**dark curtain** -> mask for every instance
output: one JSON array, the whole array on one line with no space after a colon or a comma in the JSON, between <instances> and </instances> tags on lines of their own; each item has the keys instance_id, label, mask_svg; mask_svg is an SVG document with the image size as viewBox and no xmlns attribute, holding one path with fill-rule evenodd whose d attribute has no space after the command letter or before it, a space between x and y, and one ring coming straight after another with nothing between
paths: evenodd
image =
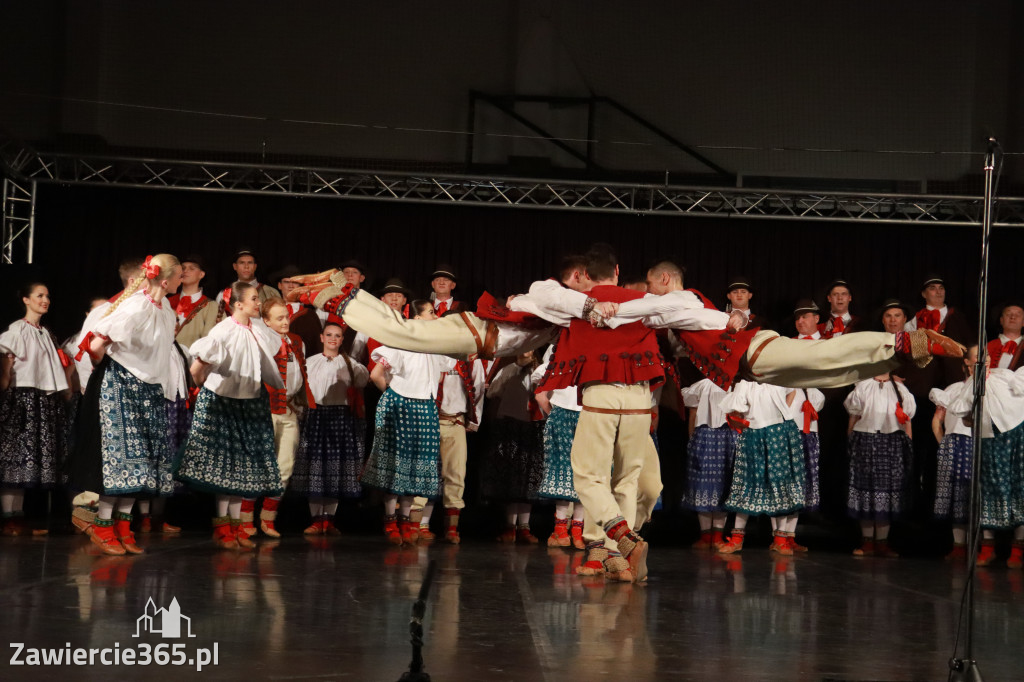
<instances>
[{"instance_id":1,"label":"dark curtain","mask_svg":"<svg viewBox=\"0 0 1024 682\"><path fill-rule=\"evenodd\" d=\"M852 283L854 313L869 317L883 298L899 295L915 309L920 306L919 284L929 271L946 277L949 303L975 314L979 255L978 228L926 224L890 225L688 216L639 216L616 214L222 194L167 190L41 186L38 197L34 266L2 268L2 325L22 314L16 286L36 277L49 285L54 302L47 322L62 337L78 327L90 296L112 294L118 290L117 265L123 257L166 251L180 256L195 251L207 259L207 294L233 281L232 256L242 246L256 250L261 282L282 265L292 263L313 272L355 257L369 266L367 289L375 293L388 277L399 276L419 295L429 294L429 275L439 262L450 263L460 276L456 296L472 303L483 289L498 295L523 291L532 280L548 276L561 253L583 250L593 241L608 241L619 251L622 277L642 277L647 265L662 257L674 258L687 267L686 285L700 289L719 305L725 304L723 287L738 273L753 280L755 291L752 307L765 313L782 334L793 334L791 312L797 298L813 295L824 307L824 287L838 276ZM1024 231L1000 228L993 236L991 294L992 303L1018 295L1015 259L1024 244Z\"/></svg>"}]
</instances>

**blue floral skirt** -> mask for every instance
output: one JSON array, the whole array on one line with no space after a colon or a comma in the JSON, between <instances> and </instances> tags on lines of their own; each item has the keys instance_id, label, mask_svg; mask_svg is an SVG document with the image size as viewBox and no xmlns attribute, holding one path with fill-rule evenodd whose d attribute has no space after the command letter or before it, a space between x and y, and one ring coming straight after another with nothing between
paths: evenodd
<instances>
[{"instance_id":1,"label":"blue floral skirt","mask_svg":"<svg viewBox=\"0 0 1024 682\"><path fill-rule=\"evenodd\" d=\"M143 382L113 359L103 377L99 399L102 469L102 495L113 496L140 494L149 495L170 495L174 491L173 468L173 453L169 444L166 405L162 385Z\"/></svg>"},{"instance_id":2,"label":"blue floral skirt","mask_svg":"<svg viewBox=\"0 0 1024 682\"><path fill-rule=\"evenodd\" d=\"M981 480L982 495L981 525L989 529L1012 528L1024 524L1024 423L1008 431L996 434L993 438L985 438L982 442Z\"/></svg>"},{"instance_id":3,"label":"blue floral skirt","mask_svg":"<svg viewBox=\"0 0 1024 682\"><path fill-rule=\"evenodd\" d=\"M968 523L969 503L973 453L973 437L960 434L946 434L940 443L937 455L937 470L936 493L933 511L934 517L938 519L947 519L957 524Z\"/></svg>"},{"instance_id":4,"label":"blue floral skirt","mask_svg":"<svg viewBox=\"0 0 1024 682\"><path fill-rule=\"evenodd\" d=\"M726 425L715 428L702 424L695 429L687 444L687 485L682 498L682 505L697 512L724 511L724 502L731 487L736 443L738 435L733 429Z\"/></svg>"},{"instance_id":5,"label":"blue floral skirt","mask_svg":"<svg viewBox=\"0 0 1024 682\"><path fill-rule=\"evenodd\" d=\"M29 387L17 388L12 387L0 394L0 486L7 488L53 488L58 482L60 468L65 459L67 448L67 431L64 404L60 393L47 394L38 389Z\"/></svg>"},{"instance_id":6,"label":"blue floral skirt","mask_svg":"<svg viewBox=\"0 0 1024 682\"><path fill-rule=\"evenodd\" d=\"M543 477L537 492L538 497L579 502L575 489L570 454L580 412L554 406L545 422L543 434L544 464Z\"/></svg>"},{"instance_id":7,"label":"blue floral skirt","mask_svg":"<svg viewBox=\"0 0 1024 682\"><path fill-rule=\"evenodd\" d=\"M863 520L890 521L899 517L906 509L913 452L911 440L903 430L886 434L853 431L849 436L848 447L850 462L850 472L847 511L849 517Z\"/></svg>"},{"instance_id":8,"label":"blue floral skirt","mask_svg":"<svg viewBox=\"0 0 1024 682\"><path fill-rule=\"evenodd\" d=\"M222 397L203 387L197 400L191 429L182 451L176 474L177 478L196 489L221 494L246 497L277 496L283 492L276 456L273 427L268 396L264 390L258 398L244 399Z\"/></svg>"},{"instance_id":9,"label":"blue floral skirt","mask_svg":"<svg viewBox=\"0 0 1024 682\"><path fill-rule=\"evenodd\" d=\"M817 431L807 433L801 433L804 448L806 477L804 511L817 511L820 507L820 476L819 472L820 452L820 439Z\"/></svg>"},{"instance_id":10,"label":"blue floral skirt","mask_svg":"<svg viewBox=\"0 0 1024 682\"><path fill-rule=\"evenodd\" d=\"M347 405L318 405L315 409L308 411L296 455L294 468L289 485L293 492L309 497L348 498L357 498L363 493L359 480L365 453L364 435L365 431L364 420L355 417Z\"/></svg>"},{"instance_id":11,"label":"blue floral skirt","mask_svg":"<svg viewBox=\"0 0 1024 682\"><path fill-rule=\"evenodd\" d=\"M744 429L737 440L734 468L730 492L725 505L727 510L755 515L780 515L793 513L803 508L805 498L806 474L803 447L800 431L792 421L787 420L779 424L753 429Z\"/></svg>"},{"instance_id":12,"label":"blue floral skirt","mask_svg":"<svg viewBox=\"0 0 1024 682\"><path fill-rule=\"evenodd\" d=\"M438 412L434 400L405 398L389 388L379 400L375 416L375 428L372 450L361 477L362 484L394 495L433 498L439 496L441 483L440 468L440 432Z\"/></svg>"}]
</instances>

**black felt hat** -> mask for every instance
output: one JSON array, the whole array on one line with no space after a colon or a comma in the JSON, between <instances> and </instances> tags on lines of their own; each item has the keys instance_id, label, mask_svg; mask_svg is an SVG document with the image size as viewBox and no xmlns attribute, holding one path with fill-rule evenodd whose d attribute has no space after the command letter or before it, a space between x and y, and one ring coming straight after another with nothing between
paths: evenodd
<instances>
[{"instance_id":1,"label":"black felt hat","mask_svg":"<svg viewBox=\"0 0 1024 682\"><path fill-rule=\"evenodd\" d=\"M795 317L799 317L806 313L810 312L820 315L820 308L814 300L809 298L799 299L793 313Z\"/></svg>"},{"instance_id":2,"label":"black felt hat","mask_svg":"<svg viewBox=\"0 0 1024 682\"><path fill-rule=\"evenodd\" d=\"M406 296L407 299L412 299L412 292L405 286L403 281L399 278L389 278L384 286L380 291L379 295L382 296L388 293L400 293Z\"/></svg>"},{"instance_id":3,"label":"black felt hat","mask_svg":"<svg viewBox=\"0 0 1024 682\"><path fill-rule=\"evenodd\" d=\"M459 281L454 272L454 268L447 264L439 264L431 275L431 280L432 280L438 277L445 277L455 282Z\"/></svg>"},{"instance_id":4,"label":"black felt hat","mask_svg":"<svg viewBox=\"0 0 1024 682\"><path fill-rule=\"evenodd\" d=\"M750 279L744 276L738 275L731 279L726 291L728 293L736 289L743 288L753 293L754 289Z\"/></svg>"},{"instance_id":5,"label":"black felt hat","mask_svg":"<svg viewBox=\"0 0 1024 682\"><path fill-rule=\"evenodd\" d=\"M933 273L929 273L925 278L920 288L921 291L923 291L933 284L940 284L944 285L944 281L942 277L937 274Z\"/></svg>"}]
</instances>

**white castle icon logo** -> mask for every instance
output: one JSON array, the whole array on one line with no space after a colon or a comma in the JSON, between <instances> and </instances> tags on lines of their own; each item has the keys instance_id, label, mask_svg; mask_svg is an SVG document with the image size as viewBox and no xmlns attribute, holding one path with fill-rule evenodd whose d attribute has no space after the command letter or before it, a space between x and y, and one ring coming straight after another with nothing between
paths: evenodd
<instances>
[{"instance_id":1,"label":"white castle icon logo","mask_svg":"<svg viewBox=\"0 0 1024 682\"><path fill-rule=\"evenodd\" d=\"M137 629L133 637L139 637L142 632L161 634L163 638L182 638L182 624L184 620L186 637L196 637L191 630L191 618L181 615L181 610L176 598L173 598L169 608L157 608L151 596L145 607L144 614L137 619Z\"/></svg>"}]
</instances>

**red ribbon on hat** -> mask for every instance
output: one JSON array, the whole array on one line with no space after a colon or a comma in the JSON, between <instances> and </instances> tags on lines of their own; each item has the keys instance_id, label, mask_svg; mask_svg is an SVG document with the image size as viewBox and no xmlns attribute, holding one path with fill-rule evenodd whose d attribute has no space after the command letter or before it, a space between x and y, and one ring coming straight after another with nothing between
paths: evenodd
<instances>
[{"instance_id":1,"label":"red ribbon on hat","mask_svg":"<svg viewBox=\"0 0 1024 682\"><path fill-rule=\"evenodd\" d=\"M152 261L154 256L150 255L146 257L142 267L146 275L146 278L151 280L157 278L160 273L160 266Z\"/></svg>"},{"instance_id":2,"label":"red ribbon on hat","mask_svg":"<svg viewBox=\"0 0 1024 682\"><path fill-rule=\"evenodd\" d=\"M804 400L802 407L802 411L804 416L803 429L803 433L810 433L811 422L818 420L819 416L818 414L809 400Z\"/></svg>"}]
</instances>

